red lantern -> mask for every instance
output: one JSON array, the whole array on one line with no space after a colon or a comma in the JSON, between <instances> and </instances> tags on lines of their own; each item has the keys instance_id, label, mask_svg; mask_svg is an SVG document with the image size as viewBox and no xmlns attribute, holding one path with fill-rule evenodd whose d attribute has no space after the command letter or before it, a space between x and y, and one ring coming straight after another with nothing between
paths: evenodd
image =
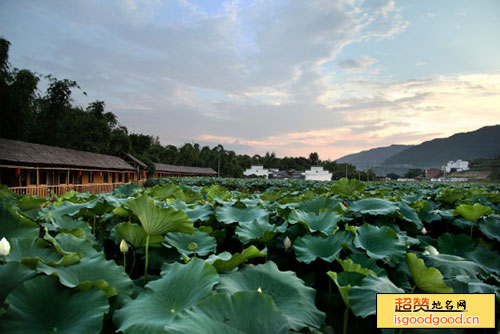
<instances>
[{"instance_id":1,"label":"red lantern","mask_svg":"<svg viewBox=\"0 0 500 334\"><path fill-rule=\"evenodd\" d=\"M16 176L19 176L21 172L21 169L20 168L16 168L16 173L15 171Z\"/></svg>"},{"instance_id":2,"label":"red lantern","mask_svg":"<svg viewBox=\"0 0 500 334\"><path fill-rule=\"evenodd\" d=\"M115 173L115 178L117 178L118 177L118 173L116 171Z\"/></svg>"},{"instance_id":3,"label":"red lantern","mask_svg":"<svg viewBox=\"0 0 500 334\"><path fill-rule=\"evenodd\" d=\"M82 171L80 170L79 169L78 174L79 177L82 176Z\"/></svg>"},{"instance_id":4,"label":"red lantern","mask_svg":"<svg viewBox=\"0 0 500 334\"><path fill-rule=\"evenodd\" d=\"M99 176L103 176L102 172L99 172Z\"/></svg>"},{"instance_id":5,"label":"red lantern","mask_svg":"<svg viewBox=\"0 0 500 334\"><path fill-rule=\"evenodd\" d=\"M130 178L130 173L127 173L127 177Z\"/></svg>"}]
</instances>

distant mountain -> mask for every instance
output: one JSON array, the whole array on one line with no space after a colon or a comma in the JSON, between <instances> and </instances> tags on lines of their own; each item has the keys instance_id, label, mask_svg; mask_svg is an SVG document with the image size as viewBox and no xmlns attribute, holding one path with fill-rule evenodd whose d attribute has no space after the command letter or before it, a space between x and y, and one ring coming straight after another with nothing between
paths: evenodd
<instances>
[{"instance_id":1,"label":"distant mountain","mask_svg":"<svg viewBox=\"0 0 500 334\"><path fill-rule=\"evenodd\" d=\"M463 133L459 133L447 138L441 138L423 142L422 144L408 148L387 158L382 165L389 166L409 166L422 168L439 167L451 160L455 160L459 159L466 160L470 160L478 158L492 158L500 155L500 125L482 127L475 131Z\"/></svg>"},{"instance_id":2,"label":"distant mountain","mask_svg":"<svg viewBox=\"0 0 500 334\"><path fill-rule=\"evenodd\" d=\"M391 146L376 148L359 152L360 153L351 154L347 155L336 160L337 163L349 163L355 165L358 170L366 170L375 166L381 165L386 159L407 149L413 146L410 145L391 145Z\"/></svg>"}]
</instances>

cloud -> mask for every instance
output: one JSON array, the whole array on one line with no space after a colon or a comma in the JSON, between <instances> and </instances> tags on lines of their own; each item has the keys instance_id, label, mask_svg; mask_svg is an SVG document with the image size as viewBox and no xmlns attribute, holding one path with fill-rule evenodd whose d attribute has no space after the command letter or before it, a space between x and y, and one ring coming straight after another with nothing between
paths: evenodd
<instances>
[{"instance_id":1,"label":"cloud","mask_svg":"<svg viewBox=\"0 0 500 334\"><path fill-rule=\"evenodd\" d=\"M349 59L343 60L337 63L337 65L341 68L346 71L353 72L360 72L364 70L369 66L377 62L377 59L374 58L369 56L363 56L353 59Z\"/></svg>"},{"instance_id":2,"label":"cloud","mask_svg":"<svg viewBox=\"0 0 500 334\"><path fill-rule=\"evenodd\" d=\"M98 97L106 101L108 110L117 114L120 121L132 131L158 136L163 144L182 144L194 140L209 144L222 143L242 152L274 151L279 155L306 155L317 150L323 158L335 158L358 150L395 143L416 143L435 134L447 135L493 122L498 113L500 91L497 74L438 76L415 80L396 80L369 71L378 60L372 56L342 57L342 51L346 46L396 37L410 25L395 1L318 0L234 1L221 4L183 0L171 1L110 0L105 2L77 0L71 2L54 0L41 2L3 2L0 6L0 28L12 42L11 62L16 66L29 68L43 74L52 73L57 77L75 79L88 94L88 98L75 96L76 102L84 104Z\"/></svg>"}]
</instances>

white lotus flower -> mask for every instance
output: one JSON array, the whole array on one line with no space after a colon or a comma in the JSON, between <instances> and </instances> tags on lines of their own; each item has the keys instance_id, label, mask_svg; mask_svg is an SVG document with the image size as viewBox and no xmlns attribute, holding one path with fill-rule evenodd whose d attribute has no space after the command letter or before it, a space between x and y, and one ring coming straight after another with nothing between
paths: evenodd
<instances>
[{"instance_id":1,"label":"white lotus flower","mask_svg":"<svg viewBox=\"0 0 500 334\"><path fill-rule=\"evenodd\" d=\"M1 256L5 256L9 255L10 251L10 244L4 236L0 241L0 254Z\"/></svg>"},{"instance_id":2,"label":"white lotus flower","mask_svg":"<svg viewBox=\"0 0 500 334\"><path fill-rule=\"evenodd\" d=\"M122 238L120 245L120 251L123 253L127 253L129 249L127 242L123 239Z\"/></svg>"},{"instance_id":3,"label":"white lotus flower","mask_svg":"<svg viewBox=\"0 0 500 334\"><path fill-rule=\"evenodd\" d=\"M291 245L291 241L287 235L286 238L284 240L284 244L285 250L288 250L289 249Z\"/></svg>"}]
</instances>

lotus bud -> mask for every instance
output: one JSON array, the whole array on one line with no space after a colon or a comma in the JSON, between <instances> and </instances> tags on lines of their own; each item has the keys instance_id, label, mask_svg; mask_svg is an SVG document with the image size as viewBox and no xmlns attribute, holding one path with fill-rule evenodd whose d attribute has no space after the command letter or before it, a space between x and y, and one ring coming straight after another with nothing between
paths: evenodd
<instances>
[{"instance_id":1,"label":"lotus bud","mask_svg":"<svg viewBox=\"0 0 500 334\"><path fill-rule=\"evenodd\" d=\"M421 232L422 235L426 235L428 232L425 227L423 227L420 232Z\"/></svg>"},{"instance_id":2,"label":"lotus bud","mask_svg":"<svg viewBox=\"0 0 500 334\"><path fill-rule=\"evenodd\" d=\"M129 249L127 242L123 239L122 238L120 245L120 251L123 253L127 253Z\"/></svg>"},{"instance_id":3,"label":"lotus bud","mask_svg":"<svg viewBox=\"0 0 500 334\"><path fill-rule=\"evenodd\" d=\"M5 237L3 237L0 242L0 254L1 256L5 256L9 255L10 251L10 244Z\"/></svg>"},{"instance_id":4,"label":"lotus bud","mask_svg":"<svg viewBox=\"0 0 500 334\"><path fill-rule=\"evenodd\" d=\"M260 286L259 286L257 290L259 293L262 293L262 290Z\"/></svg>"},{"instance_id":5,"label":"lotus bud","mask_svg":"<svg viewBox=\"0 0 500 334\"><path fill-rule=\"evenodd\" d=\"M287 235L286 238L284 240L284 244L285 250L288 250L291 246L291 241Z\"/></svg>"}]
</instances>

